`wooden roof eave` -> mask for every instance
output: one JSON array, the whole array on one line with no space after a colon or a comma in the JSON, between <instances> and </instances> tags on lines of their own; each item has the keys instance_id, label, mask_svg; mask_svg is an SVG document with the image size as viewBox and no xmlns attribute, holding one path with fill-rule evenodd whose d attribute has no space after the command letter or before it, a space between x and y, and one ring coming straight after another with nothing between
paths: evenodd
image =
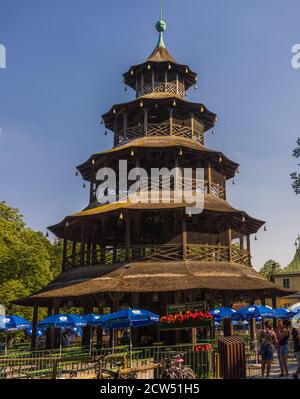
<instances>
[{"instance_id":1,"label":"wooden roof eave","mask_svg":"<svg viewBox=\"0 0 300 399\"><path fill-rule=\"evenodd\" d=\"M188 107L194 114L197 119L204 122L204 132L214 127L216 119L216 114L208 110L204 104L200 103L195 103L187 101L175 95L171 95L171 96L159 98L152 98L148 96L146 97L135 99L132 101L124 103L116 104L106 113L101 116L105 124L105 127L113 131L114 127L114 118L120 114L129 110L130 109L139 108L141 101L146 104L150 104L155 103L159 100L160 103L165 103L170 106L172 106L175 99L177 105L185 108ZM201 107L204 110L201 113Z\"/></svg>"},{"instance_id":2,"label":"wooden roof eave","mask_svg":"<svg viewBox=\"0 0 300 399\"><path fill-rule=\"evenodd\" d=\"M70 228L85 220L98 220L109 215L121 212L125 210L135 212L137 209L141 211L163 211L184 209L188 204L164 204L161 206L147 207L148 204L131 204L127 205L123 203L113 203L110 204L88 207L81 211L66 217L58 224L48 227L48 230L60 238L63 238L66 224L68 223L68 228ZM228 226L237 231L241 231L245 234L255 234L265 223L265 222L252 217L245 212L232 208L226 201L214 198L214 202L220 202L229 208L227 209L211 209L205 205L204 212L216 215L221 215L225 216L228 215L227 222ZM208 197L206 196L206 202Z\"/></svg>"},{"instance_id":3,"label":"wooden roof eave","mask_svg":"<svg viewBox=\"0 0 300 399\"><path fill-rule=\"evenodd\" d=\"M123 74L124 83L134 89L135 89L136 78L135 74L144 71L148 71L148 65L151 65L153 67L169 65L170 63L171 67L175 68L184 74L185 80L187 84L186 87L189 88L194 85L197 81L197 74L190 69L188 65L183 64L179 64L173 61L168 60L160 61L147 60L140 64L133 65L128 71ZM135 72L132 76L131 71ZM188 72L185 72L187 68Z\"/></svg>"},{"instance_id":4,"label":"wooden roof eave","mask_svg":"<svg viewBox=\"0 0 300 399\"><path fill-rule=\"evenodd\" d=\"M240 165L227 158L222 152L211 150L206 149L200 150L202 149L197 150L193 148L184 147L188 152L193 153L201 152L201 154L207 159L213 161L213 167L217 170L223 169L225 175L227 180L233 178L237 169ZM108 155L112 157L115 156L119 158L124 153L128 152L127 157L130 157L131 146L124 148L120 148L120 151L116 150L113 152L106 151L102 153L96 153L91 156L87 161L82 164L77 166L76 168L79 172L84 180L91 181L93 177L92 170L101 167L101 162L105 162ZM135 148L138 148L142 150L157 149L166 148L164 147L151 147L135 146L132 144ZM223 159L221 168L217 159L220 155ZM172 147L171 146L168 148L181 148L184 146L179 144ZM95 165L92 164L93 159L95 161Z\"/></svg>"}]
</instances>

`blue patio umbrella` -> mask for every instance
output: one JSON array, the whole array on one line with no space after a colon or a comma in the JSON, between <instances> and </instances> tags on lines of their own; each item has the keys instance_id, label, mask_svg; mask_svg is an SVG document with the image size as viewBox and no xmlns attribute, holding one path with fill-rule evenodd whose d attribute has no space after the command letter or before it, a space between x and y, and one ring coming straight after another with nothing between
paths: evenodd
<instances>
[{"instance_id":1,"label":"blue patio umbrella","mask_svg":"<svg viewBox=\"0 0 300 399\"><path fill-rule=\"evenodd\" d=\"M296 305L291 305L293 306L289 307L289 311L290 309L293 315L298 315L296 314L300 313L300 305L294 306Z\"/></svg>"},{"instance_id":2,"label":"blue patio umbrella","mask_svg":"<svg viewBox=\"0 0 300 399\"><path fill-rule=\"evenodd\" d=\"M275 318L288 319L292 317L293 316L293 312L288 309L284 308L275 308L274 311L274 316Z\"/></svg>"},{"instance_id":3,"label":"blue patio umbrella","mask_svg":"<svg viewBox=\"0 0 300 399\"><path fill-rule=\"evenodd\" d=\"M136 328L139 327L148 326L159 322L160 316L152 312L142 309L131 309L122 310L103 316L102 322L103 328L108 329Z\"/></svg>"},{"instance_id":4,"label":"blue patio umbrella","mask_svg":"<svg viewBox=\"0 0 300 399\"><path fill-rule=\"evenodd\" d=\"M15 315L0 315L0 330L4 331L6 332L5 347L5 354L7 351L7 336L9 331L19 330L29 328L31 327L31 323L27 320L19 316Z\"/></svg>"},{"instance_id":5,"label":"blue patio umbrella","mask_svg":"<svg viewBox=\"0 0 300 399\"><path fill-rule=\"evenodd\" d=\"M82 337L83 333L83 331L81 327L74 327L70 329L72 330L71 331L76 335L80 337Z\"/></svg>"},{"instance_id":6,"label":"blue patio umbrella","mask_svg":"<svg viewBox=\"0 0 300 399\"><path fill-rule=\"evenodd\" d=\"M159 315L149 311L142 309L132 308L127 309L119 311L103 316L103 328L108 329L117 329L130 328L130 366L132 363L132 344L131 329L141 327L152 325L158 323L160 319Z\"/></svg>"},{"instance_id":7,"label":"blue patio umbrella","mask_svg":"<svg viewBox=\"0 0 300 399\"><path fill-rule=\"evenodd\" d=\"M27 320L19 316L13 315L9 316L1 315L0 318L0 330L10 331L15 330L19 330L31 327L31 323Z\"/></svg>"},{"instance_id":8,"label":"blue patio umbrella","mask_svg":"<svg viewBox=\"0 0 300 399\"><path fill-rule=\"evenodd\" d=\"M268 307L256 305L249 305L251 306L246 306L238 310L234 316L234 319L238 319L242 320L261 317L263 318L267 318L274 317L274 310Z\"/></svg>"},{"instance_id":9,"label":"blue patio umbrella","mask_svg":"<svg viewBox=\"0 0 300 399\"><path fill-rule=\"evenodd\" d=\"M77 327L82 327L87 325L87 323L81 316L72 314L54 314L56 315L49 316L42 320L38 325L39 328L46 328L50 327L59 328L60 330L60 354L61 356L62 342L62 333L63 329L65 329Z\"/></svg>"},{"instance_id":10,"label":"blue patio umbrella","mask_svg":"<svg viewBox=\"0 0 300 399\"><path fill-rule=\"evenodd\" d=\"M209 311L215 318L232 318L232 317L236 312L235 310L230 308L231 307L223 307L219 308L216 308Z\"/></svg>"}]
</instances>

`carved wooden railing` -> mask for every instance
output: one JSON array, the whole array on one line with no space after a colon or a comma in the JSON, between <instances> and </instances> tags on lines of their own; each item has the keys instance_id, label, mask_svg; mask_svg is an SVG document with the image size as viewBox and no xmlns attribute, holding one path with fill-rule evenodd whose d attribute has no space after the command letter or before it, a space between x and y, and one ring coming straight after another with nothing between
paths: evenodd
<instances>
[{"instance_id":1,"label":"carved wooden railing","mask_svg":"<svg viewBox=\"0 0 300 399\"><path fill-rule=\"evenodd\" d=\"M83 252L79 251L72 255L66 257L63 269L67 270L75 267L96 265L103 264L114 264L128 262L159 262L187 260L188 261L213 262L231 262L251 266L251 257L248 251L232 246L230 250L229 246L211 245L187 244L185 256L182 245L177 244L155 245L150 245L144 244L142 245L130 245L127 249L123 246L117 247L108 246L100 249L99 247Z\"/></svg>"},{"instance_id":2,"label":"carved wooden railing","mask_svg":"<svg viewBox=\"0 0 300 399\"><path fill-rule=\"evenodd\" d=\"M150 83L148 83L144 84L142 88L138 88L136 91L136 97L140 97L140 96L153 93L162 93L166 92L168 93L177 94L183 97L185 93L185 89L184 85L180 82L176 83L177 82L154 82L154 84Z\"/></svg>"},{"instance_id":3,"label":"carved wooden railing","mask_svg":"<svg viewBox=\"0 0 300 399\"><path fill-rule=\"evenodd\" d=\"M164 122L160 123L148 123L145 128L144 124L137 125L135 126L127 127L126 132L126 137L121 131L116 138L116 145L121 144L129 140L145 136L163 136L172 135L178 137L182 137L186 138L191 139L203 145L204 143L204 136L202 132L196 128L192 129L192 127L188 126L183 126L180 124L173 123L171 128L169 122Z\"/></svg>"}]
</instances>

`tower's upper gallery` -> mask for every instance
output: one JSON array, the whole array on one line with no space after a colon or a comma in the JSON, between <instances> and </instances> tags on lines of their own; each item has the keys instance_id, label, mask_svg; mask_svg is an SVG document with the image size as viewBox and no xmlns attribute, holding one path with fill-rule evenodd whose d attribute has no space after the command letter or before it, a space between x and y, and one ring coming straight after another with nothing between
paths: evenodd
<instances>
[{"instance_id":1,"label":"tower's upper gallery","mask_svg":"<svg viewBox=\"0 0 300 399\"><path fill-rule=\"evenodd\" d=\"M136 97L138 97L153 93L171 93L183 97L188 89L197 83L197 74L191 71L188 65L178 64L170 54L164 44L163 33L166 29L166 24L162 19L156 24L156 28L159 33L159 39L157 45L152 53L144 63L133 66L123 75L125 84L133 88L136 92Z\"/></svg>"}]
</instances>

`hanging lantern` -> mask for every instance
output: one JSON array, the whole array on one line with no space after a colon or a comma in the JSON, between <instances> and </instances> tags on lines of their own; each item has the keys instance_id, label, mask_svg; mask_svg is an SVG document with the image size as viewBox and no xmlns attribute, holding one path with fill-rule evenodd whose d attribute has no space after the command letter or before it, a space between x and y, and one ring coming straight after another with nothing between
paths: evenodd
<instances>
[{"instance_id":1,"label":"hanging lantern","mask_svg":"<svg viewBox=\"0 0 300 399\"><path fill-rule=\"evenodd\" d=\"M246 220L244 214L242 217L242 222L246 222L244 221Z\"/></svg>"},{"instance_id":2,"label":"hanging lantern","mask_svg":"<svg viewBox=\"0 0 300 399\"><path fill-rule=\"evenodd\" d=\"M134 72L131 68L130 74L133 75L134 73Z\"/></svg>"},{"instance_id":3,"label":"hanging lantern","mask_svg":"<svg viewBox=\"0 0 300 399\"><path fill-rule=\"evenodd\" d=\"M113 112L113 114L116 114L116 109L114 107Z\"/></svg>"},{"instance_id":4,"label":"hanging lantern","mask_svg":"<svg viewBox=\"0 0 300 399\"><path fill-rule=\"evenodd\" d=\"M92 162L92 165L95 165L95 159L93 157L91 164Z\"/></svg>"},{"instance_id":5,"label":"hanging lantern","mask_svg":"<svg viewBox=\"0 0 300 399\"><path fill-rule=\"evenodd\" d=\"M211 133L214 134L216 133L215 129L213 129Z\"/></svg>"},{"instance_id":6,"label":"hanging lantern","mask_svg":"<svg viewBox=\"0 0 300 399\"><path fill-rule=\"evenodd\" d=\"M133 149L131 149L131 151L130 155L133 157L135 154Z\"/></svg>"},{"instance_id":7,"label":"hanging lantern","mask_svg":"<svg viewBox=\"0 0 300 399\"><path fill-rule=\"evenodd\" d=\"M218 121L218 117L216 115L215 119L215 123L219 122Z\"/></svg>"},{"instance_id":8,"label":"hanging lantern","mask_svg":"<svg viewBox=\"0 0 300 399\"><path fill-rule=\"evenodd\" d=\"M123 216L122 211L119 216L119 220L123 220Z\"/></svg>"},{"instance_id":9,"label":"hanging lantern","mask_svg":"<svg viewBox=\"0 0 300 399\"><path fill-rule=\"evenodd\" d=\"M188 73L189 71L187 66L185 69L185 73Z\"/></svg>"},{"instance_id":10,"label":"hanging lantern","mask_svg":"<svg viewBox=\"0 0 300 399\"><path fill-rule=\"evenodd\" d=\"M197 84L196 86L195 84L194 89L197 90L198 88Z\"/></svg>"},{"instance_id":11,"label":"hanging lantern","mask_svg":"<svg viewBox=\"0 0 300 399\"><path fill-rule=\"evenodd\" d=\"M221 155L219 155L219 161L221 164L222 160L223 160Z\"/></svg>"},{"instance_id":12,"label":"hanging lantern","mask_svg":"<svg viewBox=\"0 0 300 399\"><path fill-rule=\"evenodd\" d=\"M202 114L204 112L204 108L205 107L201 106L200 111Z\"/></svg>"},{"instance_id":13,"label":"hanging lantern","mask_svg":"<svg viewBox=\"0 0 300 399\"><path fill-rule=\"evenodd\" d=\"M264 226L264 230L266 233L267 229L267 226L265 224Z\"/></svg>"},{"instance_id":14,"label":"hanging lantern","mask_svg":"<svg viewBox=\"0 0 300 399\"><path fill-rule=\"evenodd\" d=\"M149 63L147 66L148 71L149 70L151 69L151 65Z\"/></svg>"},{"instance_id":15,"label":"hanging lantern","mask_svg":"<svg viewBox=\"0 0 300 399\"><path fill-rule=\"evenodd\" d=\"M83 188L87 187L86 186L84 182L83 184Z\"/></svg>"},{"instance_id":16,"label":"hanging lantern","mask_svg":"<svg viewBox=\"0 0 300 399\"><path fill-rule=\"evenodd\" d=\"M140 107L143 107L143 102L141 100L140 105Z\"/></svg>"},{"instance_id":17,"label":"hanging lantern","mask_svg":"<svg viewBox=\"0 0 300 399\"><path fill-rule=\"evenodd\" d=\"M258 239L256 233L255 236L255 241L259 240Z\"/></svg>"},{"instance_id":18,"label":"hanging lantern","mask_svg":"<svg viewBox=\"0 0 300 399\"><path fill-rule=\"evenodd\" d=\"M181 147L178 154L180 155L178 156L181 156L183 155L182 149Z\"/></svg>"},{"instance_id":19,"label":"hanging lantern","mask_svg":"<svg viewBox=\"0 0 300 399\"><path fill-rule=\"evenodd\" d=\"M189 93L185 92L185 96L189 95L187 94Z\"/></svg>"},{"instance_id":20,"label":"hanging lantern","mask_svg":"<svg viewBox=\"0 0 300 399\"><path fill-rule=\"evenodd\" d=\"M107 135L108 134L107 131L106 129L104 134Z\"/></svg>"},{"instance_id":21,"label":"hanging lantern","mask_svg":"<svg viewBox=\"0 0 300 399\"><path fill-rule=\"evenodd\" d=\"M174 100L172 105L175 107L176 105L176 101Z\"/></svg>"},{"instance_id":22,"label":"hanging lantern","mask_svg":"<svg viewBox=\"0 0 300 399\"><path fill-rule=\"evenodd\" d=\"M171 68L171 64L168 64L168 70L172 69Z\"/></svg>"},{"instance_id":23,"label":"hanging lantern","mask_svg":"<svg viewBox=\"0 0 300 399\"><path fill-rule=\"evenodd\" d=\"M232 184L235 185L236 183L235 179L233 179Z\"/></svg>"},{"instance_id":24,"label":"hanging lantern","mask_svg":"<svg viewBox=\"0 0 300 399\"><path fill-rule=\"evenodd\" d=\"M66 228L70 227L69 226L69 222L67 221L65 225Z\"/></svg>"},{"instance_id":25,"label":"hanging lantern","mask_svg":"<svg viewBox=\"0 0 300 399\"><path fill-rule=\"evenodd\" d=\"M195 79L196 83L198 81L198 77L196 75Z\"/></svg>"},{"instance_id":26,"label":"hanging lantern","mask_svg":"<svg viewBox=\"0 0 300 399\"><path fill-rule=\"evenodd\" d=\"M104 120L102 118L101 120L101 124L103 125L104 124Z\"/></svg>"},{"instance_id":27,"label":"hanging lantern","mask_svg":"<svg viewBox=\"0 0 300 399\"><path fill-rule=\"evenodd\" d=\"M76 170L75 175L76 176L78 176L78 170Z\"/></svg>"},{"instance_id":28,"label":"hanging lantern","mask_svg":"<svg viewBox=\"0 0 300 399\"><path fill-rule=\"evenodd\" d=\"M240 172L240 168L238 166L237 171L238 175Z\"/></svg>"}]
</instances>

